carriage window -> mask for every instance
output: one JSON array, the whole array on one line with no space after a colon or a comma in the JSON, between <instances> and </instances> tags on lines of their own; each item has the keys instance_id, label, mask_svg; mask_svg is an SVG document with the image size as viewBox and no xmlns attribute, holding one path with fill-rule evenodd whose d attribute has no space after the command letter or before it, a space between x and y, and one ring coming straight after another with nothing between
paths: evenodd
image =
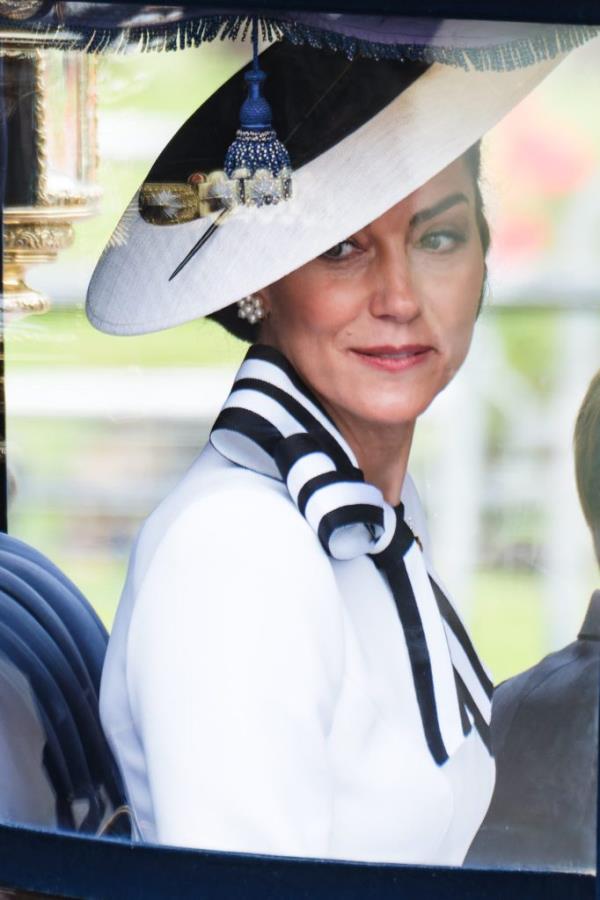
<instances>
[{"instance_id":1,"label":"carriage window","mask_svg":"<svg viewBox=\"0 0 600 900\"><path fill-rule=\"evenodd\" d=\"M8 535L0 535L0 588L10 610L0 632L0 742L16 771L28 745L22 800L0 777L0 816L9 821L200 848L384 862L594 871L596 854L597 695L600 629L600 473L600 241L600 56L591 32L562 42L579 46L557 65L549 35L537 62L526 55L527 40L453 48L453 66L442 61L445 33L413 35L432 51L400 63L392 38L351 18L307 15L260 30L252 63L252 17L235 40L217 40L167 53L99 53L32 48L3 58L8 150L4 221L4 301ZM426 812L408 839L392 813L405 796ZM490 114L481 99L485 77L509 96ZM469 798L464 822L441 802L460 787ZM408 747L415 767L404 783L390 760ZM502 86L515 76L506 62L509 54L530 80L530 90ZM199 797L210 818L185 808L185 778ZM107 638L112 630L101 715L97 700ZM448 128L426 123L443 94ZM177 758L181 748L202 741L206 756ZM428 661L424 671L413 640L416 626ZM335 800L341 821L332 824L324 797ZM142 775L127 770L132 754L144 759ZM59 699L70 707L65 721L52 718ZM376 504L375 519L354 519L369 504ZM297 424L312 453L290 438ZM380 762L364 758L369 734ZM393 154L380 149L397 127ZM91 763L84 740L101 747ZM389 564L394 546L403 570Z\"/></svg>"}]
</instances>

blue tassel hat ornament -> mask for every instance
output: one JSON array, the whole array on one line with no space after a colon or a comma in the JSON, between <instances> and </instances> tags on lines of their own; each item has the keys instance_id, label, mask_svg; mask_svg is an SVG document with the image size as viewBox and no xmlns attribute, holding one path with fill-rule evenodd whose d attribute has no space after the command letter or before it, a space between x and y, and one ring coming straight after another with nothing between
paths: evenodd
<instances>
[{"instance_id":1,"label":"blue tassel hat ornament","mask_svg":"<svg viewBox=\"0 0 600 900\"><path fill-rule=\"evenodd\" d=\"M237 184L236 193L240 203L259 206L273 204L290 198L292 187L290 158L286 148L273 129L271 107L260 91L267 76L258 64L258 28L255 20L253 31L253 66L244 76L248 89L248 95L240 110L240 125L234 141L227 150L224 166L226 176Z\"/></svg>"}]
</instances>

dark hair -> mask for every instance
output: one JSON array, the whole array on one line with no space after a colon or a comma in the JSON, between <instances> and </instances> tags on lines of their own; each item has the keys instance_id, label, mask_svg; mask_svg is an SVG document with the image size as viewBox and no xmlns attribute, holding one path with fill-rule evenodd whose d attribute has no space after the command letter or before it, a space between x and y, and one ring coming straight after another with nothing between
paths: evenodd
<instances>
[{"instance_id":1,"label":"dark hair","mask_svg":"<svg viewBox=\"0 0 600 900\"><path fill-rule=\"evenodd\" d=\"M481 188L481 141L478 141L467 150L464 155L464 159L468 169L473 178L475 193L475 214L484 256L487 257L491 240L489 225L486 218Z\"/></svg>"},{"instance_id":2,"label":"dark hair","mask_svg":"<svg viewBox=\"0 0 600 900\"><path fill-rule=\"evenodd\" d=\"M484 256L487 256L490 243L490 230L485 215L480 183L481 157L481 143L479 140L465 152L464 157L467 167L473 179L475 190L475 214ZM260 324L250 324L247 320L239 318L237 303L234 303L207 316L216 321L235 336L249 343L253 343L259 338ZM483 302L487 277L487 269L484 275L478 313Z\"/></svg>"},{"instance_id":3,"label":"dark hair","mask_svg":"<svg viewBox=\"0 0 600 900\"><path fill-rule=\"evenodd\" d=\"M574 434L575 464L576 480L581 505L587 522L592 532L596 554L600 564L600 370L591 382L578 414Z\"/></svg>"}]
</instances>

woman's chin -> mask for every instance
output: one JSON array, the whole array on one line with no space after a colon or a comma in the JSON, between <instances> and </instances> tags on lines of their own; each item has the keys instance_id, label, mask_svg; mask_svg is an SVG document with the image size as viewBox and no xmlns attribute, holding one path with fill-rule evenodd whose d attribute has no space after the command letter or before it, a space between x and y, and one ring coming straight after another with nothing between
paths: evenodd
<instances>
[{"instance_id":1,"label":"woman's chin","mask_svg":"<svg viewBox=\"0 0 600 900\"><path fill-rule=\"evenodd\" d=\"M428 406L433 398L429 398L420 402L415 402L417 398L410 398L409 402L398 403L397 397L394 401L386 403L383 398L370 395L360 402L357 397L352 404L347 404L346 408L354 420L360 422L369 429L378 428L385 432L391 429L403 430L407 427L412 427L415 421Z\"/></svg>"}]
</instances>

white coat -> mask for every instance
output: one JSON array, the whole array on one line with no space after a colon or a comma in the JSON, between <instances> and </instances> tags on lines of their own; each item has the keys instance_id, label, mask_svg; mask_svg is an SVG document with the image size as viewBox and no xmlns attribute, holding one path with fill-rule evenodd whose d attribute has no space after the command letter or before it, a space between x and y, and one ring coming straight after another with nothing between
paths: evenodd
<instances>
[{"instance_id":1,"label":"white coat","mask_svg":"<svg viewBox=\"0 0 600 900\"><path fill-rule=\"evenodd\" d=\"M196 848L405 863L460 864L487 810L494 782L494 765L475 728L444 766L435 765L424 738L404 636L390 589L368 556L339 562L327 556L313 531L291 501L284 484L226 461L209 444L181 482L145 523L135 546L109 646L102 684L101 709L104 726L122 772L139 833L144 840ZM407 478L402 497L410 526L423 539L426 531L413 483Z\"/></svg>"}]
</instances>

